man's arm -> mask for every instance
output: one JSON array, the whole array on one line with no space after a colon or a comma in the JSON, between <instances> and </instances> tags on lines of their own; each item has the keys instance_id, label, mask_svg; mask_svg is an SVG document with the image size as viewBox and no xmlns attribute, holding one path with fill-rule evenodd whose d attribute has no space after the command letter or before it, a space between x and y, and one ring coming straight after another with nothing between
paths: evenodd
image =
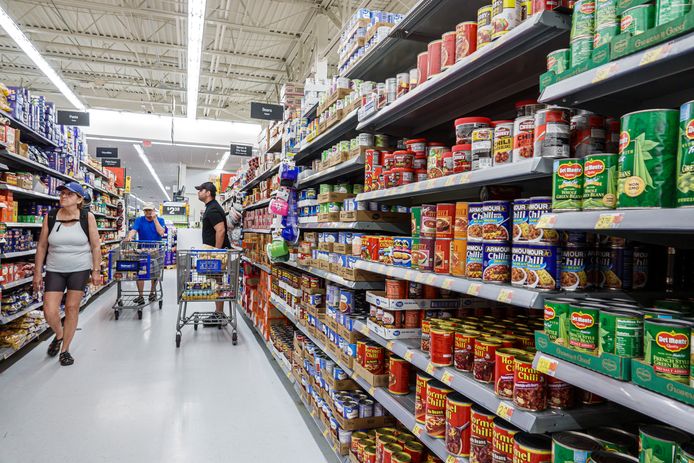
<instances>
[{"instance_id":1,"label":"man's arm","mask_svg":"<svg viewBox=\"0 0 694 463\"><path fill-rule=\"evenodd\" d=\"M165 227L161 225L159 221L159 217L155 216L154 222L156 231L160 235L158 236L164 237L166 231Z\"/></svg>"},{"instance_id":2,"label":"man's arm","mask_svg":"<svg viewBox=\"0 0 694 463\"><path fill-rule=\"evenodd\" d=\"M129 241L133 240L135 236L138 232L139 226L141 222L140 222L139 218L135 220L135 221L132 228L128 233L124 239L124 241Z\"/></svg>"},{"instance_id":3,"label":"man's arm","mask_svg":"<svg viewBox=\"0 0 694 463\"><path fill-rule=\"evenodd\" d=\"M225 225L224 221L222 221L217 223L214 227L215 233L215 247L219 249L223 247L225 236Z\"/></svg>"}]
</instances>

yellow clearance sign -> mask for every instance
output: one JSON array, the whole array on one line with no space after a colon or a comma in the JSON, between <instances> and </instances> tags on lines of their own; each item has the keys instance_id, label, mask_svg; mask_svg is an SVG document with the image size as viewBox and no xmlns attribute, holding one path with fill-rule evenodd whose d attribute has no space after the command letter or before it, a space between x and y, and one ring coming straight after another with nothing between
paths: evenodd
<instances>
[{"instance_id":1,"label":"yellow clearance sign","mask_svg":"<svg viewBox=\"0 0 694 463\"><path fill-rule=\"evenodd\" d=\"M131 176L126 176L125 179L125 187L124 189L126 193L130 193L131 191Z\"/></svg>"}]
</instances>

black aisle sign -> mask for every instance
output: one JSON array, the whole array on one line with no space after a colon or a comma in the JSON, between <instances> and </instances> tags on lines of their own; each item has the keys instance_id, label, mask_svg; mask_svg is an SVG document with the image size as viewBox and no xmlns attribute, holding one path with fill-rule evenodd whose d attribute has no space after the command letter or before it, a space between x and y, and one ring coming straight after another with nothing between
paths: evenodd
<instances>
[{"instance_id":1,"label":"black aisle sign","mask_svg":"<svg viewBox=\"0 0 694 463\"><path fill-rule=\"evenodd\" d=\"M272 120L276 120L281 121L284 117L284 107L281 105L271 104L267 103L251 102L251 118L255 119Z\"/></svg>"},{"instance_id":2,"label":"black aisle sign","mask_svg":"<svg viewBox=\"0 0 694 463\"><path fill-rule=\"evenodd\" d=\"M90 124L89 112L70 111L58 110L58 124L72 126L89 126Z\"/></svg>"},{"instance_id":3,"label":"black aisle sign","mask_svg":"<svg viewBox=\"0 0 694 463\"><path fill-rule=\"evenodd\" d=\"M248 145L244 145L230 144L230 155L235 156L243 156L248 157L252 156L252 146Z\"/></svg>"},{"instance_id":4,"label":"black aisle sign","mask_svg":"<svg viewBox=\"0 0 694 463\"><path fill-rule=\"evenodd\" d=\"M99 158L117 158L118 156L118 148L116 147L97 147L96 150L96 157Z\"/></svg>"},{"instance_id":5,"label":"black aisle sign","mask_svg":"<svg viewBox=\"0 0 694 463\"><path fill-rule=\"evenodd\" d=\"M164 205L163 207L163 211L164 215L176 216L185 215L186 213L186 207L184 206L168 205Z\"/></svg>"},{"instance_id":6,"label":"black aisle sign","mask_svg":"<svg viewBox=\"0 0 694 463\"><path fill-rule=\"evenodd\" d=\"M121 160L117 158L103 158L102 163L103 167L121 167Z\"/></svg>"}]
</instances>

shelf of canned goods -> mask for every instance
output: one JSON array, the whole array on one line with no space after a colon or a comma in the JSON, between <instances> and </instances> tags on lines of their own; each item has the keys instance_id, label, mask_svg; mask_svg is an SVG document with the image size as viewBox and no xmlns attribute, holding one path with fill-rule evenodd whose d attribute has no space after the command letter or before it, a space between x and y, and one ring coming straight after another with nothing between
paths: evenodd
<instances>
[{"instance_id":1,"label":"shelf of canned goods","mask_svg":"<svg viewBox=\"0 0 694 463\"><path fill-rule=\"evenodd\" d=\"M324 270L310 266L304 266L292 261L287 261L285 262L280 262L280 264L288 265L292 267L325 279L352 289L383 289L383 281L355 281L347 280L340 276Z\"/></svg>"}]
</instances>

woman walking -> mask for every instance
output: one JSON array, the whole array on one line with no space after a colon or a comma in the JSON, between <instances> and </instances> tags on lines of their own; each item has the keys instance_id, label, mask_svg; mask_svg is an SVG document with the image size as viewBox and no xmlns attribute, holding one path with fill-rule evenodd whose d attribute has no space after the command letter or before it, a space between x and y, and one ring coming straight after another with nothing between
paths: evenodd
<instances>
[{"instance_id":1,"label":"woman walking","mask_svg":"<svg viewBox=\"0 0 694 463\"><path fill-rule=\"evenodd\" d=\"M70 182L58 188L60 192L60 208L51 210L44 221L39 238L35 262L35 273L33 281L34 291L38 293L44 285L44 309L45 317L55 336L48 349L48 355L54 357L60 353L59 360L61 365L66 366L74 364L74 360L68 350L77 328L79 309L85 288L90 279L94 285L101 285L101 246L95 216L83 207L87 194L78 182ZM64 294L67 289L64 325L61 325L59 309ZM45 278L41 275L45 261Z\"/></svg>"}]
</instances>

